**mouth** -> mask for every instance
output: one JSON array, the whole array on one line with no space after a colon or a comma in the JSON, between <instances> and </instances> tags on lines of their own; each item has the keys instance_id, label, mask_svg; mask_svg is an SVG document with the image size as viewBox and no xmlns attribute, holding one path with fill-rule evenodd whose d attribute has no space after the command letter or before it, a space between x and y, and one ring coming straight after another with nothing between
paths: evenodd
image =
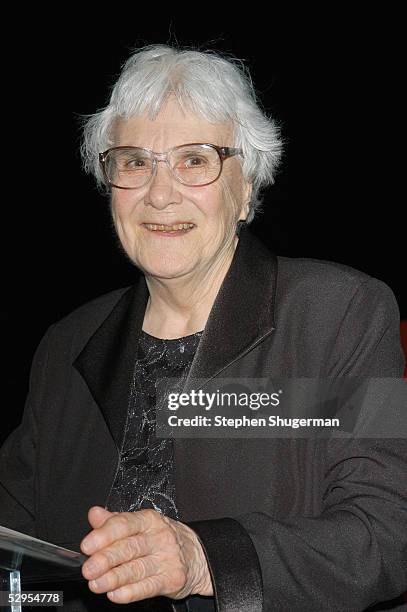
<instances>
[{"instance_id":1,"label":"mouth","mask_svg":"<svg viewBox=\"0 0 407 612\"><path fill-rule=\"evenodd\" d=\"M183 222L181 223L177 223L170 225L162 224L144 223L142 224L148 231L156 233L160 235L180 235L185 234L191 231L195 226L195 224L188 222Z\"/></svg>"}]
</instances>

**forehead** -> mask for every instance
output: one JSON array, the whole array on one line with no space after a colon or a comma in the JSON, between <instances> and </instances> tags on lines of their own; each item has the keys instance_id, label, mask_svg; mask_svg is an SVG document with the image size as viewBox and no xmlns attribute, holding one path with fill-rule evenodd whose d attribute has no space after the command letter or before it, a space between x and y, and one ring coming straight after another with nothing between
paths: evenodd
<instances>
[{"instance_id":1,"label":"forehead","mask_svg":"<svg viewBox=\"0 0 407 612\"><path fill-rule=\"evenodd\" d=\"M230 123L211 123L200 115L182 109L175 99L170 98L160 111L154 120L150 120L147 113L127 119L117 119L114 128L114 136L115 146L124 145L132 145L162 150L185 143L195 142L210 143L222 146L233 146L232 137L232 127Z\"/></svg>"}]
</instances>

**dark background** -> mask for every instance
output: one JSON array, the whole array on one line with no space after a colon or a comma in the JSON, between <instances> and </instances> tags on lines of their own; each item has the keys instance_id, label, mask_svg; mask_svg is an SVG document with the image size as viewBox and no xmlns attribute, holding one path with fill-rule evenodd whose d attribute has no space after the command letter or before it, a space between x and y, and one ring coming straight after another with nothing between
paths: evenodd
<instances>
[{"instance_id":1,"label":"dark background","mask_svg":"<svg viewBox=\"0 0 407 612\"><path fill-rule=\"evenodd\" d=\"M135 271L118 250L110 225L106 201L97 192L92 179L82 173L78 149L80 136L78 116L97 111L107 103L108 93L131 49L145 44L164 43L195 46L229 52L246 61L264 108L280 122L285 143L285 157L275 185L265 194L264 212L252 225L253 230L280 255L310 257L340 262L364 271L388 284L396 295L403 318L407 318L407 303L403 273L405 253L402 231L401 204L405 197L396 186L398 166L394 143L398 140L397 101L398 65L397 16L318 15L323 25L318 25L309 14L307 21L281 18L274 10L269 18L250 14L223 18L213 12L219 8L190 3L187 14L167 15L154 6L149 14L136 11L117 17L111 6L103 21L85 21L81 15L71 15L68 26L62 13L51 25L44 25L38 16L34 27L27 26L8 49L3 81L8 87L3 118L3 148L7 142L8 160L3 162L3 182L3 296L0 315L3 334L3 398L0 440L19 422L27 388L29 369L34 350L49 325L91 298L133 282Z\"/></svg>"}]
</instances>

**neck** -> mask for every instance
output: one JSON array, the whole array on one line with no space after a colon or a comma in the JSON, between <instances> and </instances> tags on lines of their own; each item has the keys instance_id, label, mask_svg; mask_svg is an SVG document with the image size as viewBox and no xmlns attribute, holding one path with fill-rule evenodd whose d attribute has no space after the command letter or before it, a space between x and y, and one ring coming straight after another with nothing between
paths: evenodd
<instances>
[{"instance_id":1,"label":"neck","mask_svg":"<svg viewBox=\"0 0 407 612\"><path fill-rule=\"evenodd\" d=\"M146 275L146 281L150 295L147 305L142 329L155 337L171 339L193 334L204 329L211 310L217 295L231 264L238 241L236 236L231 249L218 261L207 268L203 267L199 272L181 277L169 279L163 279Z\"/></svg>"}]
</instances>

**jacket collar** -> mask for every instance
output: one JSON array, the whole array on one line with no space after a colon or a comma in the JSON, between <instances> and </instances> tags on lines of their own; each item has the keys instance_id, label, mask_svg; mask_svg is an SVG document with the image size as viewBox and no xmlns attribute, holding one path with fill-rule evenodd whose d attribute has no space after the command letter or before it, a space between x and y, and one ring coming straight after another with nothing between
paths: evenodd
<instances>
[{"instance_id":1,"label":"jacket collar","mask_svg":"<svg viewBox=\"0 0 407 612\"><path fill-rule=\"evenodd\" d=\"M232 262L219 291L206 324L185 385L184 390L191 388L194 380L207 381L221 372L231 363L246 353L255 345L274 330L274 311L277 276L277 258L245 227L240 233L239 240ZM137 283L125 292L107 317L90 339L74 362L74 366L82 376L100 408L117 447L121 448L127 414L129 396L138 344L149 294L145 278L141 275Z\"/></svg>"}]
</instances>

